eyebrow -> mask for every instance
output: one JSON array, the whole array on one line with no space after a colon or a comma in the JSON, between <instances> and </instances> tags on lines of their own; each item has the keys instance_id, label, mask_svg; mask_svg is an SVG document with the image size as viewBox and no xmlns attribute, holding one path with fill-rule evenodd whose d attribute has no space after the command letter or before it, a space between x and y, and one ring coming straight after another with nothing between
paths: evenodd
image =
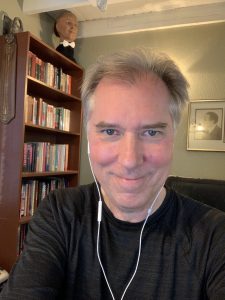
<instances>
[{"instance_id":1,"label":"eyebrow","mask_svg":"<svg viewBox=\"0 0 225 300\"><path fill-rule=\"evenodd\" d=\"M168 127L168 124L164 122L156 122L158 123L149 124L145 125L142 127L140 127L144 129L153 128L164 128Z\"/></svg>"},{"instance_id":2,"label":"eyebrow","mask_svg":"<svg viewBox=\"0 0 225 300\"><path fill-rule=\"evenodd\" d=\"M103 121L98 123L94 126L97 128L104 128L111 127L109 128L114 127L121 127L119 125L114 123L110 123L104 122Z\"/></svg>"},{"instance_id":3,"label":"eyebrow","mask_svg":"<svg viewBox=\"0 0 225 300\"><path fill-rule=\"evenodd\" d=\"M168 127L168 124L164 122L156 122L158 123L149 124L145 124L145 125L140 127L141 129L158 128L164 128ZM102 121L95 125L96 128L120 128L121 126L115 123L109 123Z\"/></svg>"}]
</instances>

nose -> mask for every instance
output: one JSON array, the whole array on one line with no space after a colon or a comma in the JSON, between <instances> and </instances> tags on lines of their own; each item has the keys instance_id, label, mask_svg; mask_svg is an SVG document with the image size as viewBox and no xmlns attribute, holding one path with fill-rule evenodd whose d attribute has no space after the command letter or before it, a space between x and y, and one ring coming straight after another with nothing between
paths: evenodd
<instances>
[{"instance_id":1,"label":"nose","mask_svg":"<svg viewBox=\"0 0 225 300\"><path fill-rule=\"evenodd\" d=\"M125 168L129 170L135 169L136 168L141 165L144 159L141 142L139 140L135 135L131 134L125 134L121 140L120 143L119 155L118 159L120 164Z\"/></svg>"}]
</instances>

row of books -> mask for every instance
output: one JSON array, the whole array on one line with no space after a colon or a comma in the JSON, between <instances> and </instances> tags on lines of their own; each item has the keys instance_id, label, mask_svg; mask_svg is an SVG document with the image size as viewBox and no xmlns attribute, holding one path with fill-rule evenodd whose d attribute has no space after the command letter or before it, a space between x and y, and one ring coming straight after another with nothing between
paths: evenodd
<instances>
[{"instance_id":1,"label":"row of books","mask_svg":"<svg viewBox=\"0 0 225 300\"><path fill-rule=\"evenodd\" d=\"M21 253L24 247L24 243L28 230L28 224L21 224L18 229L18 240L17 253L18 257Z\"/></svg>"},{"instance_id":2,"label":"row of books","mask_svg":"<svg viewBox=\"0 0 225 300\"><path fill-rule=\"evenodd\" d=\"M34 212L38 206L39 204L46 196L50 191L61 188L64 188L68 186L68 182L65 177L60 178L56 177L49 177L43 180L24 180L22 183L21 193L20 210L20 217L31 216L33 216Z\"/></svg>"},{"instance_id":3,"label":"row of books","mask_svg":"<svg viewBox=\"0 0 225 300\"><path fill-rule=\"evenodd\" d=\"M30 51L29 50L28 57L28 75L34 77L34 78L43 82L50 86L50 87L58 89L66 93L71 94L71 82L72 78L69 74L65 74L62 70L62 69L55 66L48 62L46 62L41 59L35 54Z\"/></svg>"},{"instance_id":4,"label":"row of books","mask_svg":"<svg viewBox=\"0 0 225 300\"><path fill-rule=\"evenodd\" d=\"M70 129L70 110L63 107L56 107L50 104L49 104L41 98L34 97L30 95L26 95L25 100L24 114L25 116L25 123L30 123L34 125L36 125L67 131L71 130Z\"/></svg>"},{"instance_id":5,"label":"row of books","mask_svg":"<svg viewBox=\"0 0 225 300\"><path fill-rule=\"evenodd\" d=\"M52 144L48 142L28 142L24 144L23 167L23 172L45 172L66 171L68 168L68 164L69 144Z\"/></svg>"},{"instance_id":6,"label":"row of books","mask_svg":"<svg viewBox=\"0 0 225 300\"><path fill-rule=\"evenodd\" d=\"M50 191L61 188L64 188L68 186L68 182L66 178L62 177L63 178L53 177L49 177L44 180L24 180L22 184L21 196L20 209L20 217L32 216L35 210L39 204L45 197ZM18 229L18 247L17 252L19 256L24 248L24 243L28 230L28 223L24 224L21 224Z\"/></svg>"}]
</instances>

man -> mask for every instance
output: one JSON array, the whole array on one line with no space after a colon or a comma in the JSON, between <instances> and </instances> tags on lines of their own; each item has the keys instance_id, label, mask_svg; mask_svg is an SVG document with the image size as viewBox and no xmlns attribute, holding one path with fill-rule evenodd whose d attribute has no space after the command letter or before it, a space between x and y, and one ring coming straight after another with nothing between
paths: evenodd
<instances>
[{"instance_id":1,"label":"man","mask_svg":"<svg viewBox=\"0 0 225 300\"><path fill-rule=\"evenodd\" d=\"M208 111L210 112L205 113L203 123L203 132L201 138L201 139L206 140L221 140L222 138L222 128L218 126L218 114L212 111Z\"/></svg>"},{"instance_id":2,"label":"man","mask_svg":"<svg viewBox=\"0 0 225 300\"><path fill-rule=\"evenodd\" d=\"M77 37L78 28L78 24L76 16L72 13L68 11L64 11L56 20L54 26L54 32L56 36L60 38L60 43L57 47L56 50L68 58L74 61L75 61L74 55L75 41Z\"/></svg>"},{"instance_id":3,"label":"man","mask_svg":"<svg viewBox=\"0 0 225 300\"><path fill-rule=\"evenodd\" d=\"M41 204L31 222L24 251L14 269L0 299L142 299L178 300L183 299L198 300L211 299L225 299L225 217L224 213L176 193L172 190L166 189L164 185L169 172L173 154L174 137L182 109L187 101L187 82L175 64L167 56L154 54L146 49L135 49L130 51L120 52L100 59L86 74L82 89L83 108L89 146L91 168L96 182L90 185L53 192Z\"/></svg>"}]
</instances>

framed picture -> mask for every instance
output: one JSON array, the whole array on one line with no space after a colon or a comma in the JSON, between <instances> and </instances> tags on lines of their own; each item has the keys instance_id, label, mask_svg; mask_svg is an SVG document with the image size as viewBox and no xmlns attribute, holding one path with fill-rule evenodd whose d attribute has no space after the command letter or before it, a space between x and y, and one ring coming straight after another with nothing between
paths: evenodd
<instances>
[{"instance_id":1,"label":"framed picture","mask_svg":"<svg viewBox=\"0 0 225 300\"><path fill-rule=\"evenodd\" d=\"M188 118L188 124L187 147L188 150L213 151L225 151L225 100L204 100L200 101L191 101L189 105Z\"/></svg>"}]
</instances>

